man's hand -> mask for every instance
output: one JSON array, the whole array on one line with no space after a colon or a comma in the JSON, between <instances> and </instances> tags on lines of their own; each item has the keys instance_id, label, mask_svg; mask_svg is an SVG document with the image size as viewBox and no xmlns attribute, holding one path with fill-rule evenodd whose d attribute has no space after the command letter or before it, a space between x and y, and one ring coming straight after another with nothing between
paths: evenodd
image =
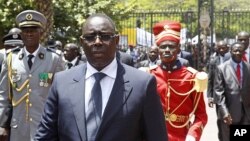
<instances>
[{"instance_id":1,"label":"man's hand","mask_svg":"<svg viewBox=\"0 0 250 141\"><path fill-rule=\"evenodd\" d=\"M226 125L231 125L232 123L232 119L230 115L227 115L227 116L223 118L224 123L228 124Z\"/></svg>"},{"instance_id":2,"label":"man's hand","mask_svg":"<svg viewBox=\"0 0 250 141\"><path fill-rule=\"evenodd\" d=\"M8 139L9 134L9 130L5 128L0 127L0 141L7 141Z\"/></svg>"},{"instance_id":3,"label":"man's hand","mask_svg":"<svg viewBox=\"0 0 250 141\"><path fill-rule=\"evenodd\" d=\"M212 100L208 100L208 107L213 108L214 106L214 101Z\"/></svg>"}]
</instances>

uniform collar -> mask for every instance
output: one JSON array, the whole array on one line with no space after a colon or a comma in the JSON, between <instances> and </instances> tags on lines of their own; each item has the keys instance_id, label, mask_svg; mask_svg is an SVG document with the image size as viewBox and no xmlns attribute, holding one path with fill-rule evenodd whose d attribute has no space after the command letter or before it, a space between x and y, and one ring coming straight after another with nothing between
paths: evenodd
<instances>
[{"instance_id":1,"label":"uniform collar","mask_svg":"<svg viewBox=\"0 0 250 141\"><path fill-rule=\"evenodd\" d=\"M168 71L173 71L181 68L182 66L182 65L179 59L177 59L173 64L169 64L165 65L162 63L160 64L162 65L160 65L163 70Z\"/></svg>"}]
</instances>

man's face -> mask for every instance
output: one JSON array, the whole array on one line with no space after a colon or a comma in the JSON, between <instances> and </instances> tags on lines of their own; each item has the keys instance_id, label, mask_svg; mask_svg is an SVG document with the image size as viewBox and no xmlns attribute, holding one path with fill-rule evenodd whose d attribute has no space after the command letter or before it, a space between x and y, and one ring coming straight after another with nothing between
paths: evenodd
<instances>
[{"instance_id":1,"label":"man's face","mask_svg":"<svg viewBox=\"0 0 250 141\"><path fill-rule=\"evenodd\" d=\"M159 49L160 58L163 64L170 64L174 62L177 58L177 55L179 51L179 44L175 43L177 42L169 41L165 41L161 43L160 42Z\"/></svg>"},{"instance_id":2,"label":"man's face","mask_svg":"<svg viewBox=\"0 0 250 141\"><path fill-rule=\"evenodd\" d=\"M247 49L249 45L249 36L245 34L242 34L238 35L238 41L239 41L244 44L244 48Z\"/></svg>"},{"instance_id":3,"label":"man's face","mask_svg":"<svg viewBox=\"0 0 250 141\"><path fill-rule=\"evenodd\" d=\"M22 32L21 31L21 36L25 46L28 47L34 47L34 48L38 47L41 34L41 28L37 27L25 27L21 28Z\"/></svg>"},{"instance_id":4,"label":"man's face","mask_svg":"<svg viewBox=\"0 0 250 141\"><path fill-rule=\"evenodd\" d=\"M223 43L221 43L219 42L216 48L218 53L222 56L224 56L224 54L228 52L228 49L227 44Z\"/></svg>"},{"instance_id":5,"label":"man's face","mask_svg":"<svg viewBox=\"0 0 250 141\"><path fill-rule=\"evenodd\" d=\"M240 63L241 61L243 56L244 50L244 46L240 44L236 44L232 46L231 49L231 53L232 59L235 61L233 62Z\"/></svg>"},{"instance_id":6,"label":"man's face","mask_svg":"<svg viewBox=\"0 0 250 141\"><path fill-rule=\"evenodd\" d=\"M115 28L109 20L101 17L92 17L91 19L87 20L85 25L83 28L83 34L81 37L81 42L87 59L90 64L99 71L103 69L106 66L111 63L115 56L116 48L117 45L119 41L119 37L115 34Z\"/></svg>"},{"instance_id":7,"label":"man's face","mask_svg":"<svg viewBox=\"0 0 250 141\"><path fill-rule=\"evenodd\" d=\"M151 48L148 54L150 60L153 62L158 59L159 53L158 48L156 47L152 48Z\"/></svg>"},{"instance_id":8,"label":"man's face","mask_svg":"<svg viewBox=\"0 0 250 141\"><path fill-rule=\"evenodd\" d=\"M65 45L64 50L64 56L66 60L71 62L72 61L78 56L78 51L77 47L73 47L70 45Z\"/></svg>"}]
</instances>

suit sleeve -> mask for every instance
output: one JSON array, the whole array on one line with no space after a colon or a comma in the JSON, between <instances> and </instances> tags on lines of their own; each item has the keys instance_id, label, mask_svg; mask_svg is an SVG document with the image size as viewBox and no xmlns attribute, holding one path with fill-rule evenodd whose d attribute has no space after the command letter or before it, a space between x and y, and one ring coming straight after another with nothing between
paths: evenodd
<instances>
[{"instance_id":1,"label":"suit sleeve","mask_svg":"<svg viewBox=\"0 0 250 141\"><path fill-rule=\"evenodd\" d=\"M214 74L215 69L214 64L211 60L209 64L208 79L208 83L207 94L207 98L213 98L214 96L213 92Z\"/></svg>"},{"instance_id":2,"label":"suit sleeve","mask_svg":"<svg viewBox=\"0 0 250 141\"><path fill-rule=\"evenodd\" d=\"M55 141L59 140L58 137L57 123L58 117L58 97L56 89L56 77L55 75L55 79L50 89L47 100L45 104L44 111L40 124L38 126L37 132L35 136L35 141Z\"/></svg>"},{"instance_id":3,"label":"suit sleeve","mask_svg":"<svg viewBox=\"0 0 250 141\"><path fill-rule=\"evenodd\" d=\"M145 103L143 109L143 115L144 133L146 139L144 140L149 141L167 141L167 133L165 123L164 115L162 107L160 101L160 99L157 93L156 86L156 79L153 77L152 76L146 88Z\"/></svg>"},{"instance_id":4,"label":"suit sleeve","mask_svg":"<svg viewBox=\"0 0 250 141\"><path fill-rule=\"evenodd\" d=\"M5 128L9 128L10 126L10 122L12 114L12 106L11 102L9 98L9 94L10 90L8 79L8 68L6 60L4 60L2 66L2 70L0 74L0 127Z\"/></svg>"},{"instance_id":5,"label":"suit sleeve","mask_svg":"<svg viewBox=\"0 0 250 141\"><path fill-rule=\"evenodd\" d=\"M215 101L218 106L218 109L221 114L222 114L222 117L228 116L229 112L226 106L225 88L225 80L220 66L216 68L216 74L218 75L215 75L214 86Z\"/></svg>"}]
</instances>

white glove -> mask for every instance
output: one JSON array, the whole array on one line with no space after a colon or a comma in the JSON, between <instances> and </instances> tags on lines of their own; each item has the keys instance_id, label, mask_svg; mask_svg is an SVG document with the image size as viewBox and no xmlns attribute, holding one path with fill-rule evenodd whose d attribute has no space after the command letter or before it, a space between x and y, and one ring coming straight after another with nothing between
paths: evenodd
<instances>
[{"instance_id":1,"label":"white glove","mask_svg":"<svg viewBox=\"0 0 250 141\"><path fill-rule=\"evenodd\" d=\"M189 135L187 135L185 141L196 141L196 140L193 136Z\"/></svg>"}]
</instances>

